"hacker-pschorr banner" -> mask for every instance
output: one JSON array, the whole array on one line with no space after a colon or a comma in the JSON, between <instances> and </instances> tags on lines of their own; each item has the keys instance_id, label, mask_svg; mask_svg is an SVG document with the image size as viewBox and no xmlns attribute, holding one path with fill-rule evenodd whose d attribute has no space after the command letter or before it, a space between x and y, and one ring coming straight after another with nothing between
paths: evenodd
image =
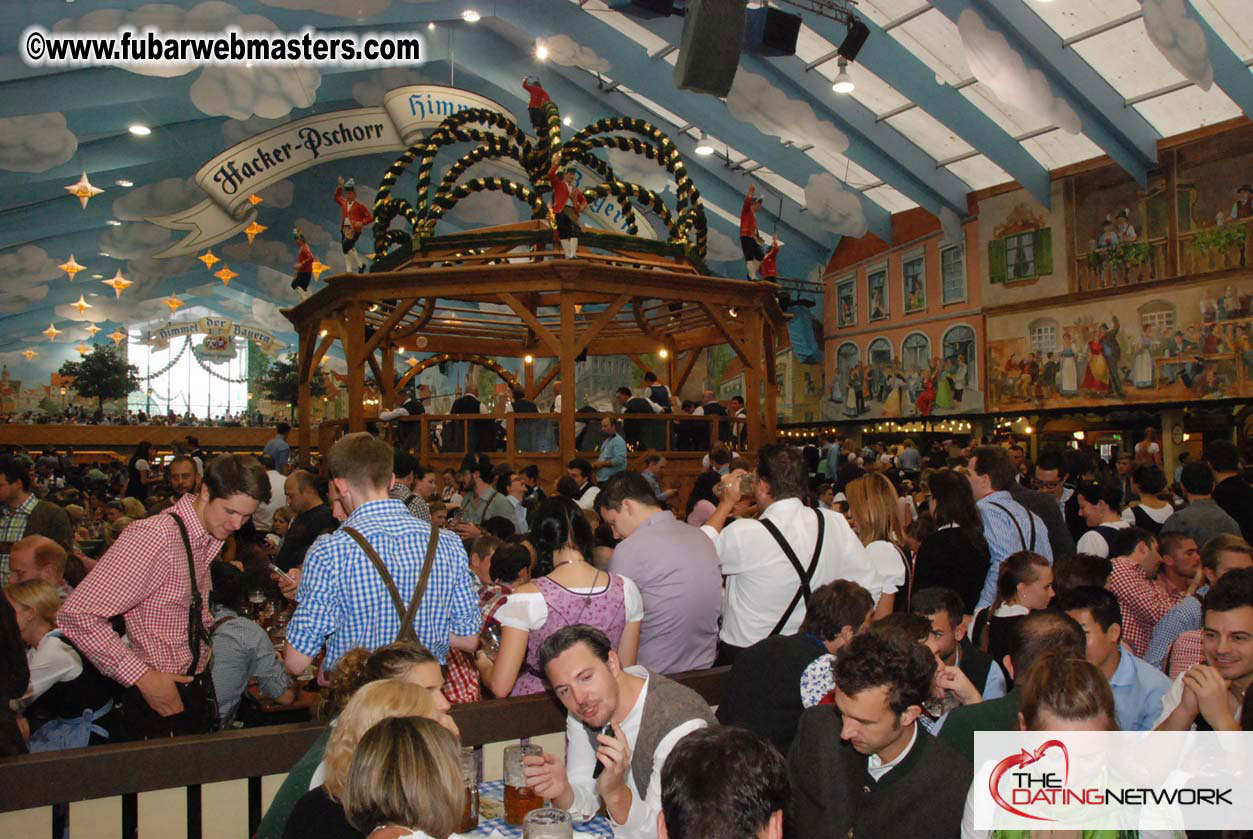
<instances>
[{"instance_id":1,"label":"hacker-pschorr banner","mask_svg":"<svg viewBox=\"0 0 1253 839\"><path fill-rule=\"evenodd\" d=\"M173 339L187 336L206 335L205 340L193 348L196 356L205 361L220 363L235 357L234 338L242 338L252 342L269 357L276 357L287 345L265 329L234 322L226 318L206 317L195 321L172 323L151 332L151 344L154 349L166 349Z\"/></svg>"},{"instance_id":2,"label":"hacker-pschorr banner","mask_svg":"<svg viewBox=\"0 0 1253 839\"><path fill-rule=\"evenodd\" d=\"M446 117L468 109L481 108L501 113L516 122L513 114L496 102L469 91L438 85L411 85L388 91L381 106L340 111L315 115L267 130L221 152L198 170L194 179L209 197L187 210L146 220L173 230L186 230L189 234L155 256L161 258L185 256L236 235L257 216L248 197L309 167L342 158L403 150L416 141L423 131L438 126Z\"/></svg>"}]
</instances>

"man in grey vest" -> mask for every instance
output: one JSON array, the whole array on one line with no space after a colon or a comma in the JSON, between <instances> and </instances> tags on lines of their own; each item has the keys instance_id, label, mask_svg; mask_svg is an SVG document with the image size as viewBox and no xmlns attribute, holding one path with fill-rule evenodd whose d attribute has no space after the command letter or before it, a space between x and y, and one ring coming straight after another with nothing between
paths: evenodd
<instances>
[{"instance_id":1,"label":"man in grey vest","mask_svg":"<svg viewBox=\"0 0 1253 839\"><path fill-rule=\"evenodd\" d=\"M617 838L655 839L661 804L661 769L672 749L686 734L716 723L706 702L697 693L643 667L623 667L604 633L587 625L571 625L551 635L540 648L539 665L554 692L568 710L566 760L548 753L525 760L528 785L556 807L568 810L577 822L592 819L603 801Z\"/></svg>"}]
</instances>

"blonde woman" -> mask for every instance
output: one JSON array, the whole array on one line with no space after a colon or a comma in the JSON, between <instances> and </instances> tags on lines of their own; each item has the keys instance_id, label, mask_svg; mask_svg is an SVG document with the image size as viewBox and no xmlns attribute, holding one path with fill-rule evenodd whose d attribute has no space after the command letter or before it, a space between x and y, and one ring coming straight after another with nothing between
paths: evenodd
<instances>
[{"instance_id":1,"label":"blonde woman","mask_svg":"<svg viewBox=\"0 0 1253 839\"><path fill-rule=\"evenodd\" d=\"M902 597L901 610L906 609L909 586L910 566L899 516L898 496L890 480L880 473L870 473L849 483L845 492L849 508L847 515L850 524L866 549L877 578L877 586L881 591L872 619L879 620L894 612L898 591Z\"/></svg>"},{"instance_id":2,"label":"blonde woman","mask_svg":"<svg viewBox=\"0 0 1253 839\"><path fill-rule=\"evenodd\" d=\"M256 835L256 839L282 839L293 809L305 794L321 785L328 770L323 762L330 736L335 730L338 717L351 699L363 686L382 680L399 680L415 685L428 692L437 714L446 713L451 706L442 693L444 678L439 661L420 644L412 641L401 641L386 645L371 652L359 647L349 651L337 663L319 710L319 716L332 722L289 772L267 810Z\"/></svg>"},{"instance_id":3,"label":"blonde woman","mask_svg":"<svg viewBox=\"0 0 1253 839\"><path fill-rule=\"evenodd\" d=\"M343 804L348 822L369 839L447 839L457 827L463 814L465 788L461 774L457 741L444 729L430 720L410 717L385 719L366 731L354 752L343 794Z\"/></svg>"},{"instance_id":4,"label":"blonde woman","mask_svg":"<svg viewBox=\"0 0 1253 839\"><path fill-rule=\"evenodd\" d=\"M101 674L55 627L62 599L56 587L41 578L8 585L3 592L14 610L20 635L27 648L30 682L21 701L28 730L29 748L32 752L50 751L108 742L114 720L112 697L116 684Z\"/></svg>"},{"instance_id":5,"label":"blonde woman","mask_svg":"<svg viewBox=\"0 0 1253 839\"><path fill-rule=\"evenodd\" d=\"M321 785L311 790L297 802L286 824L283 836L288 839L359 839L363 834L348 822L343 806L343 794L354 752L365 733L379 722L396 717L421 717L433 720L455 735L455 725L447 715L437 710L431 692L419 686L395 679L385 679L364 685L353 695L338 718L327 744L324 759L325 772Z\"/></svg>"}]
</instances>

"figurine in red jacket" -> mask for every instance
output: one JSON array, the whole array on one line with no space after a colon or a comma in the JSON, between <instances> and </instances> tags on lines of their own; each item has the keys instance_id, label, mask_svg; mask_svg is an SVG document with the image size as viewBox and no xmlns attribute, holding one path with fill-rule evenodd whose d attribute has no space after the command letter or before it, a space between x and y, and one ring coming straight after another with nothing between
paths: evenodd
<instances>
[{"instance_id":1,"label":"figurine in red jacket","mask_svg":"<svg viewBox=\"0 0 1253 839\"><path fill-rule=\"evenodd\" d=\"M757 210L762 206L763 198L755 196L756 184L750 186L742 208L740 220L740 239L748 277L751 280L758 279L758 269L765 256L761 246L763 241L758 229L756 214Z\"/></svg>"},{"instance_id":2,"label":"figurine in red jacket","mask_svg":"<svg viewBox=\"0 0 1253 839\"><path fill-rule=\"evenodd\" d=\"M547 120L543 106L551 102L551 97L543 87L537 77L532 76L523 78L522 85L529 95L528 112L531 123L537 134L542 134L546 128Z\"/></svg>"},{"instance_id":3,"label":"figurine in red jacket","mask_svg":"<svg viewBox=\"0 0 1253 839\"><path fill-rule=\"evenodd\" d=\"M296 273L291 285L293 289L303 293L308 291L312 279L313 261L313 255L300 228L295 228L293 232L294 238L299 247L299 252L296 266Z\"/></svg>"},{"instance_id":4,"label":"figurine in red jacket","mask_svg":"<svg viewBox=\"0 0 1253 839\"><path fill-rule=\"evenodd\" d=\"M334 199L341 209L341 235L343 252L345 256L345 271L350 272L359 272L365 267L365 261L357 252L355 247L365 225L373 222L372 212L366 206L356 200L355 182L350 178L346 183L342 176L337 179L337 188L334 194Z\"/></svg>"},{"instance_id":5,"label":"figurine in red jacket","mask_svg":"<svg viewBox=\"0 0 1253 839\"><path fill-rule=\"evenodd\" d=\"M559 173L559 155L554 154L548 176L553 189L552 208L556 219L557 233L566 259L575 259L581 227L578 222L579 214L587 207L587 200L575 183L575 173L572 167L568 167Z\"/></svg>"}]
</instances>

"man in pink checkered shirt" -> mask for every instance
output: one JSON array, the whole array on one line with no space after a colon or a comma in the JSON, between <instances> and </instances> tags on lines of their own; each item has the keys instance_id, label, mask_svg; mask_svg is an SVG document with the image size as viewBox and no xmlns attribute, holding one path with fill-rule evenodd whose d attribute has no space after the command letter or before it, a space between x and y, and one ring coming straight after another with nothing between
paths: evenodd
<instances>
[{"instance_id":1,"label":"man in pink checkered shirt","mask_svg":"<svg viewBox=\"0 0 1253 839\"><path fill-rule=\"evenodd\" d=\"M1200 574L1200 559L1194 540L1179 532L1163 537L1160 554L1156 538L1140 528L1130 527L1116 533L1110 545L1112 570L1107 588L1117 596L1123 612L1123 642L1138 658L1146 655L1156 623L1185 596L1191 594L1202 581Z\"/></svg>"},{"instance_id":2,"label":"man in pink checkered shirt","mask_svg":"<svg viewBox=\"0 0 1253 839\"><path fill-rule=\"evenodd\" d=\"M211 587L209 567L222 548L223 542L249 519L260 503L269 501L270 483L264 468L255 458L223 454L206 465L200 492L184 496L165 512L130 524L60 609L58 624L72 644L103 673L127 687L125 720L133 738L198 732L211 718L202 707L184 708L184 695L212 702L214 694L207 670L211 654L207 631L192 644L188 634L212 623L207 597ZM185 543L176 516L185 528L202 606L195 621L188 614L194 599ZM120 615L124 619L129 646L112 629L109 619ZM198 682L198 691L184 687Z\"/></svg>"}]
</instances>

